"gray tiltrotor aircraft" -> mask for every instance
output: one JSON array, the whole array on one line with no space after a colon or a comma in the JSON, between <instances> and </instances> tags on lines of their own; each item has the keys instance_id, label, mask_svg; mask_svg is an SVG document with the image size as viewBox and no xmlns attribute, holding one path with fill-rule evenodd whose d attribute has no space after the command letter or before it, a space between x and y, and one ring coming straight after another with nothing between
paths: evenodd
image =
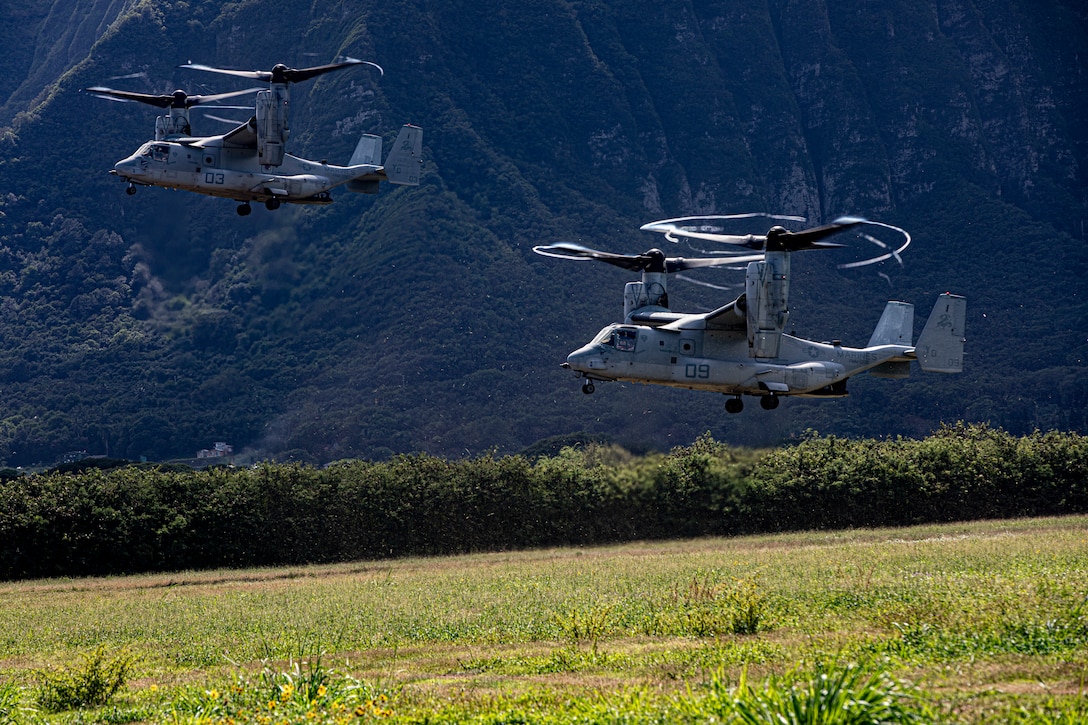
<instances>
[{"instance_id":1,"label":"gray tiltrotor aircraft","mask_svg":"<svg viewBox=\"0 0 1088 725\"><path fill-rule=\"evenodd\" d=\"M336 70L362 64L381 68L367 61L345 59L337 63L295 70L279 64L270 71L240 71L187 63L180 67L226 74L270 82L267 90L258 88L205 96L188 96L183 90L161 96L99 87L85 88L88 93L113 100L134 101L169 109L167 115L157 117L155 139L142 145L134 154L116 163L111 173L128 181L127 193L134 194L138 185L166 187L237 200L239 216L251 213L250 201L263 202L270 211L284 203L307 204L331 204L330 189L342 185L357 193L378 193L380 181L403 185L418 185L422 155L422 129L412 125L403 125L383 165L382 161L382 137L363 133L347 166L337 166L289 155L284 151L289 134L290 84ZM251 119L223 135L192 137L189 108L249 93L257 95Z\"/></svg>"},{"instance_id":2,"label":"gray tiltrotor aircraft","mask_svg":"<svg viewBox=\"0 0 1088 725\"><path fill-rule=\"evenodd\" d=\"M846 397L846 380L865 371L876 377L907 378L913 360L925 371L954 373L962 371L966 298L948 293L940 295L917 342L913 343L913 304L889 301L866 347L853 349L836 342L816 342L786 334L791 253L799 251L842 247L822 239L857 225L873 224L901 231L907 243L876 258L841 266L855 267L898 256L911 240L904 230L847 216L828 225L791 233L778 225L763 235L736 235L717 233L716 221L736 217L689 217L646 224L642 229L664 233L671 242L682 239L722 242L746 248L750 253L702 258L668 257L657 248L638 255L611 254L568 243L534 247L538 254L578 260L593 259L641 273L643 280L626 284L624 322L606 326L590 343L571 353L563 365L584 378L583 393L593 393L595 381L628 381L719 392L729 396L725 406L731 414L743 410L742 395L757 395L764 410L777 408L781 395L820 398ZM736 300L705 314L683 314L669 310L665 280L669 274L700 267L719 267L747 263L745 290ZM871 236L864 235L871 242L887 247Z\"/></svg>"}]
</instances>

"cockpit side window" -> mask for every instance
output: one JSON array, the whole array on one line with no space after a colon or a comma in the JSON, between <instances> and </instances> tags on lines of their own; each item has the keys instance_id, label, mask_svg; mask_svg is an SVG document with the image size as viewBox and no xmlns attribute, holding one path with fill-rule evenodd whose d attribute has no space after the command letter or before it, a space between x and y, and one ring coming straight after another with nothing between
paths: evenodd
<instances>
[{"instance_id":1,"label":"cockpit side window","mask_svg":"<svg viewBox=\"0 0 1088 725\"><path fill-rule=\"evenodd\" d=\"M169 148L167 145L159 144L154 144L151 149L152 160L166 162L169 158Z\"/></svg>"},{"instance_id":2,"label":"cockpit side window","mask_svg":"<svg viewBox=\"0 0 1088 725\"><path fill-rule=\"evenodd\" d=\"M615 346L618 351L634 351L636 346L637 334L637 330L621 329L615 330Z\"/></svg>"}]
</instances>

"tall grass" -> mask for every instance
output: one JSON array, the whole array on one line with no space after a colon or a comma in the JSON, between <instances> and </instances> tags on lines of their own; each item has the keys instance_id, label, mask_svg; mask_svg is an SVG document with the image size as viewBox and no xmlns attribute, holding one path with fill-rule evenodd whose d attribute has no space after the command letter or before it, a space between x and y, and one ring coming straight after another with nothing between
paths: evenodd
<instances>
[{"instance_id":1,"label":"tall grass","mask_svg":"<svg viewBox=\"0 0 1088 725\"><path fill-rule=\"evenodd\" d=\"M847 691L883 688L911 695L895 701L913 713L933 709L949 722L984 722L1002 712L1027 724L1030 713L1073 713L1088 680L1088 517L665 542L305 567L0 584L0 684L0 711L27 720L36 670L60 670L99 647L130 652L140 663L104 711L107 718L185 719L253 714L291 687L292 717L305 718L309 700L328 704L318 715L335 719L332 702L364 708L367 716L409 722L432 716L451 720L549 722L663 722L684 713L711 713L730 697L758 710L775 698L800 703L815 681ZM216 710L229 696L235 711Z\"/></svg>"}]
</instances>

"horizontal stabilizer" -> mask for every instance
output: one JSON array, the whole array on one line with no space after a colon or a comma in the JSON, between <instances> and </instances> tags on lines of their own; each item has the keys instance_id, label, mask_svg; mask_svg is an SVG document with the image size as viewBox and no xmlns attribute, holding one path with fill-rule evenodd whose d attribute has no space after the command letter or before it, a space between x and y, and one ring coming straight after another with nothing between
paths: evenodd
<instances>
[{"instance_id":1,"label":"horizontal stabilizer","mask_svg":"<svg viewBox=\"0 0 1088 725\"><path fill-rule=\"evenodd\" d=\"M957 373L962 371L965 337L966 299L962 296L947 293L940 295L916 344L916 355L922 369L929 372Z\"/></svg>"}]
</instances>

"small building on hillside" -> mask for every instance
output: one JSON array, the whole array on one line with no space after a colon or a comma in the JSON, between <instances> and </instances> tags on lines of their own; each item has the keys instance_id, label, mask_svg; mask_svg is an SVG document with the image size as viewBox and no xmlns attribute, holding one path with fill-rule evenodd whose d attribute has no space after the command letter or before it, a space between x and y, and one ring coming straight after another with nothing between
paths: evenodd
<instances>
[{"instance_id":1,"label":"small building on hillside","mask_svg":"<svg viewBox=\"0 0 1088 725\"><path fill-rule=\"evenodd\" d=\"M233 446L223 442L216 442L211 449L203 449L197 452L197 459L228 457L233 455Z\"/></svg>"}]
</instances>

